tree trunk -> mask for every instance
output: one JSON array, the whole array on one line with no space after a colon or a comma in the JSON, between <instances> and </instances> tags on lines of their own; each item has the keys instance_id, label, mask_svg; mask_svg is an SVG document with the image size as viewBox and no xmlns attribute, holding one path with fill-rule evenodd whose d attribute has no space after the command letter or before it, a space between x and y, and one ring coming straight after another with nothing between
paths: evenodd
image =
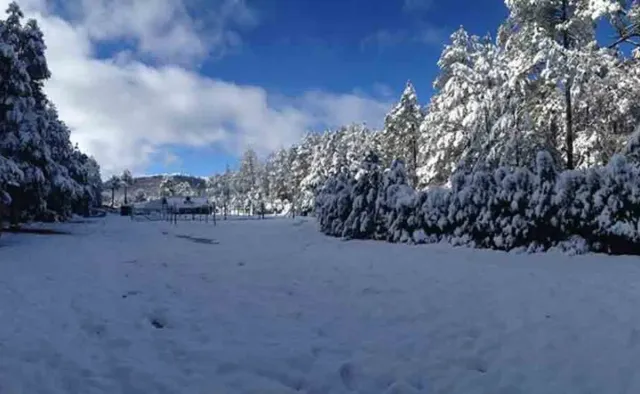
<instances>
[{"instance_id":1,"label":"tree trunk","mask_svg":"<svg viewBox=\"0 0 640 394\"><path fill-rule=\"evenodd\" d=\"M573 132L572 111L571 88L571 83L567 83L565 94L566 118L566 140L567 168L570 170L574 168L573 147Z\"/></svg>"},{"instance_id":2,"label":"tree trunk","mask_svg":"<svg viewBox=\"0 0 640 394\"><path fill-rule=\"evenodd\" d=\"M565 108L566 112L565 121L565 129L566 133L565 140L565 147L567 158L567 169L571 170L574 168L573 147L573 136L572 105L571 92L572 84L571 77L565 82ZM568 20L568 0L562 0L562 17L564 23ZM563 33L563 46L565 50L570 49L569 34L566 30Z\"/></svg>"},{"instance_id":3,"label":"tree trunk","mask_svg":"<svg viewBox=\"0 0 640 394\"><path fill-rule=\"evenodd\" d=\"M418 183L417 170L418 147L418 141L417 135L416 137L414 132L414 137L412 141L412 147L411 145L412 155L412 160L411 177L412 185L411 185L414 189L417 188Z\"/></svg>"},{"instance_id":4,"label":"tree trunk","mask_svg":"<svg viewBox=\"0 0 640 394\"><path fill-rule=\"evenodd\" d=\"M127 194L127 187L124 187L124 204L127 205L128 205Z\"/></svg>"},{"instance_id":5,"label":"tree trunk","mask_svg":"<svg viewBox=\"0 0 640 394\"><path fill-rule=\"evenodd\" d=\"M115 199L115 190L116 189L112 188L112 202L111 206L112 208L114 207Z\"/></svg>"}]
</instances>

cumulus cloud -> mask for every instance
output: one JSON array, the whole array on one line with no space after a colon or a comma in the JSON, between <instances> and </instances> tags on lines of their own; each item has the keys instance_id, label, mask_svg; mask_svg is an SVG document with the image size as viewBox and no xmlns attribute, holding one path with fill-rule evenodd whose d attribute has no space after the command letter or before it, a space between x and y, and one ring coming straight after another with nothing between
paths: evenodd
<instances>
[{"instance_id":1,"label":"cumulus cloud","mask_svg":"<svg viewBox=\"0 0 640 394\"><path fill-rule=\"evenodd\" d=\"M132 42L139 54L153 57L163 61L185 64L189 64L208 56L220 57L241 44L240 30L254 26L257 21L256 13L251 10L243 0L212 0L207 3L205 14L200 7L197 14L189 11L190 0L65 0L61 5L73 23L83 26L84 31L91 39L99 41L118 41L123 40Z\"/></svg>"},{"instance_id":2,"label":"cumulus cloud","mask_svg":"<svg viewBox=\"0 0 640 394\"><path fill-rule=\"evenodd\" d=\"M43 30L48 47L47 55L53 76L46 86L48 94L58 107L61 117L72 128L72 139L84 150L96 157L106 175L128 168L139 173L169 145L200 147L216 145L236 155L250 145L262 153L294 143L311 128L363 121L380 124L390 105L356 94L337 94L315 91L296 97L281 99L274 105L273 94L258 86L243 86L204 76L181 63L182 58L204 56L211 51L224 52L229 44L238 45L239 38L229 39L237 34L229 26L255 24L255 14L240 0L224 0L217 3L219 12L214 28L220 36L212 41L203 36L190 16L186 2L177 0L72 0L79 7L75 16L55 14L51 5L44 0L25 0L20 2L29 17L37 17ZM114 40L129 38L135 43L134 48L105 59L96 57L96 45L105 40ZM152 65L139 61L140 52L163 60ZM0 6L6 7L9 0L0 0Z\"/></svg>"}]
</instances>

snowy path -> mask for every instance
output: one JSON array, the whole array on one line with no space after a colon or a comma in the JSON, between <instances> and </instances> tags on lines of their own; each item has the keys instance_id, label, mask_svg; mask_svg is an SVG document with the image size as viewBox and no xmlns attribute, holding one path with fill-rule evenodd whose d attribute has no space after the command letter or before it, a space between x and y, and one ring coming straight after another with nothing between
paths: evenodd
<instances>
[{"instance_id":1,"label":"snowy path","mask_svg":"<svg viewBox=\"0 0 640 394\"><path fill-rule=\"evenodd\" d=\"M370 242L345 242L320 235L311 222L283 219L223 222L217 228L203 223L180 223L176 228L164 223L134 222L116 217L92 223L63 225L75 235L46 236L16 235L0 238L0 393L124 393L214 393L370 393L640 393L640 262L637 258L592 256L570 257L554 254L525 256L449 247L442 245L417 247Z\"/></svg>"}]
</instances>

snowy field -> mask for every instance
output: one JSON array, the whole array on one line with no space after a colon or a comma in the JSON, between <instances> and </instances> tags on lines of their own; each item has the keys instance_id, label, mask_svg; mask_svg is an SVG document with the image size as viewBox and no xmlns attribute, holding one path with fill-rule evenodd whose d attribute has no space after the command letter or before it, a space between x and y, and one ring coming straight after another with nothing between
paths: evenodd
<instances>
[{"instance_id":1,"label":"snowy field","mask_svg":"<svg viewBox=\"0 0 640 394\"><path fill-rule=\"evenodd\" d=\"M234 393L397 393L582 393L640 393L640 260L627 257L540 255L517 255L436 245L416 247L373 242L345 242L318 234L314 222L300 219L238 220L212 224L180 222L176 228L164 222L133 222L126 218L111 217L86 223L59 225L72 235L3 235L0 242L0 393L130 394L173 393L215 394Z\"/></svg>"}]
</instances>

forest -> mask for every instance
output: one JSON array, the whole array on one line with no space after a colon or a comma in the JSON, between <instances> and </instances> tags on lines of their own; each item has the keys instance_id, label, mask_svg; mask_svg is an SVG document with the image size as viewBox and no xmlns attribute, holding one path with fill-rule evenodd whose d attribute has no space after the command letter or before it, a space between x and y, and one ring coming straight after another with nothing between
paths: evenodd
<instances>
[{"instance_id":1,"label":"forest","mask_svg":"<svg viewBox=\"0 0 640 394\"><path fill-rule=\"evenodd\" d=\"M417 242L447 238L459 243L502 249L519 247L544 248L578 239L584 248L607 251L626 251L638 242L640 190L638 159L639 135L633 131L639 123L640 87L640 6L638 2L598 0L506 0L509 16L499 27L495 38L474 36L461 28L452 34L438 61L440 72L434 83L435 92L427 105L421 106L413 86L409 82L396 106L387 114L382 130L370 130L362 125L351 125L322 133L308 133L300 143L272 154L262 163L251 149L244 154L238 169L209 178L207 193L234 206L251 206L261 199L280 205L290 204L297 212L316 212L325 233L339 236Z\"/></svg>"}]
</instances>

